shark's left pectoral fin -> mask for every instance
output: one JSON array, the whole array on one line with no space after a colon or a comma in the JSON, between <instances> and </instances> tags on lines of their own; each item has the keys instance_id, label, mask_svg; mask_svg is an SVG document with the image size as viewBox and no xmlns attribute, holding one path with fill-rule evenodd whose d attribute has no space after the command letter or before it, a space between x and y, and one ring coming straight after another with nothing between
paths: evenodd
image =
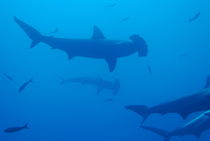
<instances>
[{"instance_id":1,"label":"shark's left pectoral fin","mask_svg":"<svg viewBox=\"0 0 210 141\"><path fill-rule=\"evenodd\" d=\"M107 58L105 59L109 67L109 71L112 72L113 72L116 66L117 62L117 58Z\"/></svg>"},{"instance_id":2,"label":"shark's left pectoral fin","mask_svg":"<svg viewBox=\"0 0 210 141\"><path fill-rule=\"evenodd\" d=\"M76 56L73 55L68 53L68 59L70 60Z\"/></svg>"},{"instance_id":3,"label":"shark's left pectoral fin","mask_svg":"<svg viewBox=\"0 0 210 141\"><path fill-rule=\"evenodd\" d=\"M31 46L30 44L30 48L33 48L41 42L38 41L32 41Z\"/></svg>"}]
</instances>

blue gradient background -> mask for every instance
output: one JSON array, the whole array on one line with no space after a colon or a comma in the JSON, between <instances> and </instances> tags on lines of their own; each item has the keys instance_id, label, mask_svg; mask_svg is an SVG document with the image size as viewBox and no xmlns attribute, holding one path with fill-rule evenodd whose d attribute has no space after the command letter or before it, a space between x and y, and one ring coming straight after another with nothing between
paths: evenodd
<instances>
[{"instance_id":1,"label":"blue gradient background","mask_svg":"<svg viewBox=\"0 0 210 141\"><path fill-rule=\"evenodd\" d=\"M210 47L210 0L115 0L13 0L1 0L0 5L0 73L6 73L14 77L15 83L10 82L1 75L0 80L0 140L5 141L96 141L162 141L161 137L155 134L139 129L141 117L134 113L124 109L124 105L135 104L144 104L150 106L191 94L191 93L202 89L205 83L206 76L210 74L210 63L209 59ZM50 47L44 44L40 44L33 49L29 48L31 41L21 29L17 26L13 20L14 15L38 29L43 35L49 35L55 28L59 28L59 32L52 36L70 38L91 38L93 25L99 26L102 30L107 38L128 40L128 37L133 34L138 34L146 40L149 46L149 55L145 58L139 58L137 54L124 58L118 60L118 64L114 73L109 73L105 61L83 58L75 58L68 61L66 53L56 50L51 50ZM68 85L62 86L58 84L62 78L82 76L97 76L100 75L105 79L112 80L118 77L121 81L121 89L118 96L114 96L114 102L105 102L104 99L113 97L109 91L103 91L100 95L96 95L95 88L93 87L78 85ZM182 125L198 114L193 114L185 121L175 114L168 114L164 116L158 115L153 115L147 120L145 124L150 126L159 127L170 131ZM2 132L7 127L24 124L29 121L30 130L26 130L12 134L6 134ZM29 86L23 93L19 94L17 90L20 85L31 77L34 77L34 83ZM173 137L170 141L198 141L194 136L186 136L184 137ZM201 18L190 24L187 20L199 11L201 12ZM210 137L210 130L201 135L200 141L208 141ZM126 17L131 17L131 20L121 23L120 20ZM118 6L111 8L106 6L116 2ZM147 69L147 65L151 66L153 72L150 74ZM187 54L187 56L182 56L182 54Z\"/></svg>"}]
</instances>

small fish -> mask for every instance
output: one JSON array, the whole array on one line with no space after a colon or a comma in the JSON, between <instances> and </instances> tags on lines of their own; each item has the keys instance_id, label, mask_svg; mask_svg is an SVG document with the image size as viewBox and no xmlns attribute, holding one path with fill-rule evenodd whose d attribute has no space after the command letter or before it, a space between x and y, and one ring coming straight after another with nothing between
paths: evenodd
<instances>
[{"instance_id":1,"label":"small fish","mask_svg":"<svg viewBox=\"0 0 210 141\"><path fill-rule=\"evenodd\" d=\"M130 18L132 17L127 17L123 18L120 22L123 23L121 22L126 22L132 19Z\"/></svg>"},{"instance_id":2,"label":"small fish","mask_svg":"<svg viewBox=\"0 0 210 141\"><path fill-rule=\"evenodd\" d=\"M28 123L23 126L17 127L10 127L4 130L5 133L12 133L20 131L26 129L30 129L28 127Z\"/></svg>"},{"instance_id":3,"label":"small fish","mask_svg":"<svg viewBox=\"0 0 210 141\"><path fill-rule=\"evenodd\" d=\"M148 71L151 75L152 74L152 70L151 66L147 66Z\"/></svg>"},{"instance_id":4,"label":"small fish","mask_svg":"<svg viewBox=\"0 0 210 141\"><path fill-rule=\"evenodd\" d=\"M31 79L22 84L19 88L18 92L20 93L25 90L25 89L29 84L33 82L33 81L32 77Z\"/></svg>"},{"instance_id":5,"label":"small fish","mask_svg":"<svg viewBox=\"0 0 210 141\"><path fill-rule=\"evenodd\" d=\"M14 81L14 79L10 76L7 74L5 73L2 75L10 81Z\"/></svg>"},{"instance_id":6,"label":"small fish","mask_svg":"<svg viewBox=\"0 0 210 141\"><path fill-rule=\"evenodd\" d=\"M58 29L57 27L55 30L50 33L53 34L58 33L59 30Z\"/></svg>"},{"instance_id":7,"label":"small fish","mask_svg":"<svg viewBox=\"0 0 210 141\"><path fill-rule=\"evenodd\" d=\"M189 55L186 53L182 53L184 54L181 54L177 57L187 57Z\"/></svg>"},{"instance_id":8,"label":"small fish","mask_svg":"<svg viewBox=\"0 0 210 141\"><path fill-rule=\"evenodd\" d=\"M111 98L107 98L109 99L106 99L103 101L107 102L111 102L115 101Z\"/></svg>"},{"instance_id":9,"label":"small fish","mask_svg":"<svg viewBox=\"0 0 210 141\"><path fill-rule=\"evenodd\" d=\"M201 13L199 12L198 13L197 12L194 16L187 21L192 22L196 20L200 17Z\"/></svg>"},{"instance_id":10,"label":"small fish","mask_svg":"<svg viewBox=\"0 0 210 141\"><path fill-rule=\"evenodd\" d=\"M105 7L109 7L112 8L117 6L117 3L112 3L114 4L110 4Z\"/></svg>"}]
</instances>

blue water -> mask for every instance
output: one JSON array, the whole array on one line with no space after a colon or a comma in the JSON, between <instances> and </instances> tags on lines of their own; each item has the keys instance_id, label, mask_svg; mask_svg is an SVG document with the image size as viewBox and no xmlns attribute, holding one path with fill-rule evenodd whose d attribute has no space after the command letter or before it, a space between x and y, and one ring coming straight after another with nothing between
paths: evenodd
<instances>
[{"instance_id":1,"label":"blue water","mask_svg":"<svg viewBox=\"0 0 210 141\"><path fill-rule=\"evenodd\" d=\"M104 0L6 0L1 0L0 6L0 74L7 73L15 79L13 83L1 75L0 80L0 140L6 141L98 141L162 141L162 137L139 128L142 118L136 114L125 109L123 106L133 104L142 104L150 106L182 97L202 89L205 83L206 76L210 74L210 59L209 55L210 49L210 42L209 38L210 32L210 0ZM114 72L110 73L107 68L105 61L78 57L68 60L67 56L64 52L57 50L53 50L45 44L40 44L31 50L29 47L31 41L12 19L14 15L26 22L35 27L43 34L51 36L69 38L90 38L92 34L92 28L95 24L100 27L108 39L113 39L128 40L130 35L134 34L138 34L146 40L149 48L149 53L147 57L140 58L135 54L118 60L117 66ZM118 96L112 96L110 92L105 90L97 96L95 87L73 84L61 86L59 83L64 78L86 76L99 76L110 81L118 77L121 82L121 88ZM145 124L162 128L169 131L181 126L186 122L176 114L168 114L163 116L154 114L147 120ZM28 123L30 129L11 134L4 133L3 130L8 127L25 125L23 124ZM20 85L32 77L34 82L21 93L17 92ZM192 136L186 136L182 137L173 137L170 141L197 141L196 137ZM199 141L208 141L210 136L210 131L203 133ZM202 14L196 21L189 23L188 19L194 16L198 11ZM113 98L114 102L105 102L106 98ZM50 33L58 27L58 32L54 34ZM125 17L130 17L127 21L121 22ZM188 121L197 114L192 114L187 120ZM113 7L107 6L114 3L118 3ZM151 66L152 74L148 70L148 66Z\"/></svg>"}]
</instances>

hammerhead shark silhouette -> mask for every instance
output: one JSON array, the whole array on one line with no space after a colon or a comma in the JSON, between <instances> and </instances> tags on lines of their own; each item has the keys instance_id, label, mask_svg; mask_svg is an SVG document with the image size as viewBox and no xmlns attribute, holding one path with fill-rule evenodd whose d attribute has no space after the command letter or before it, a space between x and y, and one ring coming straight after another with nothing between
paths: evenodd
<instances>
[{"instance_id":1,"label":"hammerhead shark silhouette","mask_svg":"<svg viewBox=\"0 0 210 141\"><path fill-rule=\"evenodd\" d=\"M120 88L120 81L121 80L117 79L116 78L114 82L102 79L101 77L76 77L78 78L74 78L64 79L61 83L61 84L76 83L86 84L93 85L97 87L97 94L99 94L102 90L107 89L113 91L112 95L117 95L118 92Z\"/></svg>"},{"instance_id":2,"label":"hammerhead shark silhouette","mask_svg":"<svg viewBox=\"0 0 210 141\"><path fill-rule=\"evenodd\" d=\"M193 135L197 137L199 139L202 134L202 133L210 129L210 111L206 111L189 122L182 127L176 129L170 132L165 131L161 129L152 127L144 126L140 127L147 130L148 130L157 134L163 137L164 139L164 141L168 141L174 136L180 136Z\"/></svg>"},{"instance_id":3,"label":"hammerhead shark silhouette","mask_svg":"<svg viewBox=\"0 0 210 141\"><path fill-rule=\"evenodd\" d=\"M31 26L25 23L16 17L14 17L15 22L20 26L29 37L32 41L31 48L35 47L35 46L41 42L47 44L53 48L51 49L58 49L64 51L68 55L69 59L71 59L77 56L90 58L103 59L106 61L109 67L109 72L113 72L116 66L118 58L128 56L133 54L137 52L141 58L142 57L147 56L148 52L148 47L146 42L143 38L136 34L129 37L131 41L112 40L106 39L101 30L96 26L94 26L94 28L92 38L88 39L71 39L57 38L50 36L43 36L41 33Z\"/></svg>"},{"instance_id":4,"label":"hammerhead shark silhouette","mask_svg":"<svg viewBox=\"0 0 210 141\"><path fill-rule=\"evenodd\" d=\"M148 107L144 105L131 105L125 106L125 108L134 112L138 114L143 117L142 124L143 124L146 119L152 114L162 114L162 115L170 113L176 113L180 115L183 119L185 119L191 114L196 112L200 112L205 111L210 109L210 76L208 76L206 82L205 87L201 90L192 94L178 99L163 103L150 107Z\"/></svg>"}]
</instances>

